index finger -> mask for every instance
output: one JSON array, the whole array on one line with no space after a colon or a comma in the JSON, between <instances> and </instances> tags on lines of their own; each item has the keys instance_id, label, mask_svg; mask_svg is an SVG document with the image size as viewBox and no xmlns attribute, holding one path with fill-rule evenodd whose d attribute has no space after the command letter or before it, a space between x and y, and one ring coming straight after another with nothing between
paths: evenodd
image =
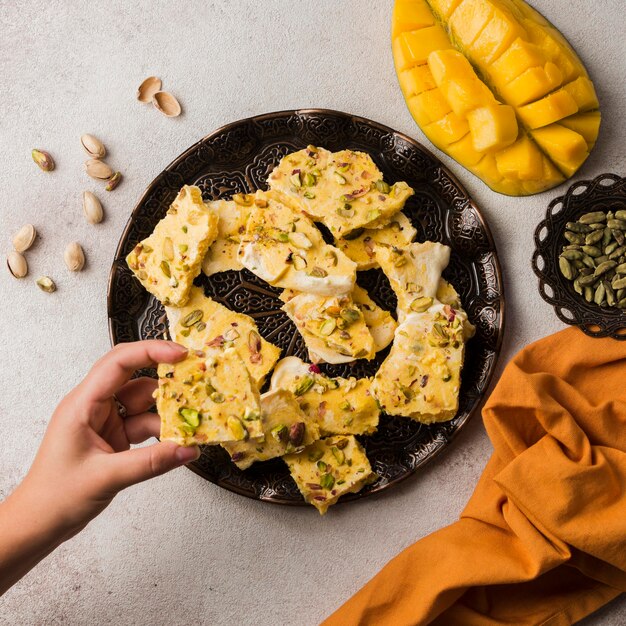
<instances>
[{"instance_id":1,"label":"index finger","mask_svg":"<svg viewBox=\"0 0 626 626\"><path fill-rule=\"evenodd\" d=\"M118 344L98 361L93 367L80 385L89 400L97 402L108 399L123 385L129 380L137 369L152 366L159 363L175 363L186 357L187 349L175 342L160 340L145 340L136 342Z\"/></svg>"}]
</instances>

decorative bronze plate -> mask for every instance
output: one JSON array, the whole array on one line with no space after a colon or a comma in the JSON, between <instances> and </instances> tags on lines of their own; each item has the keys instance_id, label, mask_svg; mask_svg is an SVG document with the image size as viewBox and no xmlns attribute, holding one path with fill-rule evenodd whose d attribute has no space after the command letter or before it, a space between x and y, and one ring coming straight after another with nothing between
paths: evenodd
<instances>
[{"instance_id":1,"label":"decorative bronze plate","mask_svg":"<svg viewBox=\"0 0 626 626\"><path fill-rule=\"evenodd\" d=\"M583 332L592 337L604 337L608 336L621 340L626 340L626 310L610 307L600 307L593 303L589 303L581 296L574 291L573 283L565 279L559 269L558 259L563 245L568 244L563 235L567 221L576 221L582 214L593 211L626 210L626 178L609 173L601 175L590 181L580 181L573 184L564 195L556 198L549 204L545 219L538 224L535 233L535 242L536 248L532 259L533 269L539 280L539 291L544 300L553 306L557 315L564 323L579 326Z\"/></svg>"},{"instance_id":2,"label":"decorative bronze plate","mask_svg":"<svg viewBox=\"0 0 626 626\"><path fill-rule=\"evenodd\" d=\"M357 493L341 498L348 501L378 492L405 478L440 452L456 435L478 405L489 384L502 339L504 298L500 268L493 239L481 214L458 181L432 154L407 136L369 120L330 110L313 109L272 113L234 122L208 135L177 158L152 182L136 207L122 235L110 275L108 309L111 340L113 344L148 338L162 338L167 329L161 304L141 287L123 260L137 242L149 235L184 183L199 186L206 201L265 187L267 175L284 155L313 143L333 151L346 148L369 152L389 183L405 180L416 192L404 209L418 231L418 240L438 240L452 247L451 263L443 275L455 286L478 333L468 344L457 417L449 422L427 426L408 419L383 416L377 434L360 438L379 480ZM282 356L295 355L307 360L305 347L294 326L280 308L279 291L245 270L221 273L208 278L202 275L195 281L210 296L231 309L253 316L263 337L282 348ZM303 500L281 459L256 464L246 471L239 470L219 446L206 446L199 460L190 466L196 473L225 488L248 497L284 504L303 504ZM396 299L380 269L358 273L358 281L381 306L395 312ZM321 368L330 375L372 376L388 353L386 349L374 360Z\"/></svg>"}]
</instances>

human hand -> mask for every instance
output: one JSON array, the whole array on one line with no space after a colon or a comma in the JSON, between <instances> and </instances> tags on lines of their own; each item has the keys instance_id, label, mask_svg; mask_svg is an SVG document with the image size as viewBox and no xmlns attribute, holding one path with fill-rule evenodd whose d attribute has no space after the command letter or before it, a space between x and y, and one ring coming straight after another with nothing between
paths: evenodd
<instances>
[{"instance_id":1,"label":"human hand","mask_svg":"<svg viewBox=\"0 0 626 626\"><path fill-rule=\"evenodd\" d=\"M130 450L130 446L159 434L160 416L147 411L154 403L152 394L158 383L153 379L145 377L129 380L137 369L160 363L174 363L185 357L187 350L176 343L164 341L142 341L118 345L99 360L81 383L63 399L53 414L39 450L28 474L14 495L24 499L31 510L40 510L55 533L65 539L75 534L104 509L119 491L138 482L157 476L199 458L198 447L184 448L170 442L160 442L150 446ZM120 415L114 395L126 409L127 417Z\"/></svg>"}]
</instances>

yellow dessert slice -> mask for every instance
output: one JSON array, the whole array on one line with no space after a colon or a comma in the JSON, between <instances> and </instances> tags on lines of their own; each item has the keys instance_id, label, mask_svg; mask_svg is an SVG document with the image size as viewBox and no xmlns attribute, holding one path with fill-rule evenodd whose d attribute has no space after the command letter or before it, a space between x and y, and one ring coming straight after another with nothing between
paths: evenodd
<instances>
[{"instance_id":1,"label":"yellow dessert slice","mask_svg":"<svg viewBox=\"0 0 626 626\"><path fill-rule=\"evenodd\" d=\"M306 501L316 507L322 516L344 494L358 492L375 477L363 448L353 436L335 436L315 442L300 453L287 455L283 457L298 488Z\"/></svg>"},{"instance_id":2,"label":"yellow dessert slice","mask_svg":"<svg viewBox=\"0 0 626 626\"><path fill-rule=\"evenodd\" d=\"M236 351L232 349L209 348L204 351L191 351L184 361L174 364L160 364L158 368L159 382L155 394L157 410L161 418L161 440L174 441L180 445L211 444L230 441L241 441L262 436L261 408L259 392L246 367Z\"/></svg>"},{"instance_id":3,"label":"yellow dessert slice","mask_svg":"<svg viewBox=\"0 0 626 626\"><path fill-rule=\"evenodd\" d=\"M401 250L397 248L378 248L376 252L377 258L384 273L387 277L398 301L397 311L400 322L408 313L425 311L434 303L441 274L449 262L450 254L450 248L440 243L428 241L423 243L414 243Z\"/></svg>"},{"instance_id":4,"label":"yellow dessert slice","mask_svg":"<svg viewBox=\"0 0 626 626\"><path fill-rule=\"evenodd\" d=\"M454 311L445 310L448 316L453 315L458 316L462 323L464 339L466 341L473 337L476 331L475 327L469 320L466 313L462 307L460 297L453 285L441 277L438 285L436 298L441 304L448 305Z\"/></svg>"},{"instance_id":5,"label":"yellow dessert slice","mask_svg":"<svg viewBox=\"0 0 626 626\"><path fill-rule=\"evenodd\" d=\"M378 245L384 245L402 248L414 241L417 232L410 221L403 212L399 212L391 217L389 223L382 228L374 229L357 229L342 238L334 240L336 247L341 250L352 260L357 264L357 270L365 270L378 267L374 249Z\"/></svg>"},{"instance_id":6,"label":"yellow dessert slice","mask_svg":"<svg viewBox=\"0 0 626 626\"><path fill-rule=\"evenodd\" d=\"M263 461L282 456L286 454L299 452L307 446L320 438L318 423L303 413L295 397L291 391L281 389L266 393L261 396L261 409L263 428L263 437L259 440L243 440L235 442L222 444L229 454L234 463L241 469L246 469L256 462Z\"/></svg>"},{"instance_id":7,"label":"yellow dessert slice","mask_svg":"<svg viewBox=\"0 0 626 626\"><path fill-rule=\"evenodd\" d=\"M208 276L221 272L232 270L241 270L242 266L238 258L238 250L242 235L245 231L246 223L253 206L254 196L247 194L237 194L237 200L220 200L210 203L210 207L215 211L219 218L218 225L218 236L209 248L202 263L202 271Z\"/></svg>"},{"instance_id":8,"label":"yellow dessert slice","mask_svg":"<svg viewBox=\"0 0 626 626\"><path fill-rule=\"evenodd\" d=\"M394 332L397 324L390 312L378 306L369 296L366 290L356 285L355 285L351 295L355 306L362 312L364 320L372 336L374 344L374 350L377 352L383 349L393 341ZM283 302L287 303L293 298L297 296L300 292L289 290L284 290L279 297Z\"/></svg>"},{"instance_id":9,"label":"yellow dessert slice","mask_svg":"<svg viewBox=\"0 0 626 626\"><path fill-rule=\"evenodd\" d=\"M294 393L302 410L311 420L315 420L319 425L322 435L347 434L373 434L378 426L380 410L369 390L372 378L357 379L353 377L348 379L339 377L333 378L323 375L315 365L310 365L293 356L284 358L276 365L270 383L270 390L287 389Z\"/></svg>"},{"instance_id":10,"label":"yellow dessert slice","mask_svg":"<svg viewBox=\"0 0 626 626\"><path fill-rule=\"evenodd\" d=\"M126 258L127 264L145 288L165 305L182 306L186 302L194 279L199 273L202 260L207 250L218 234L218 218L215 212L203 202L200 188L193 186L184 186L168 210L166 215L156 226L152 234L138 244Z\"/></svg>"},{"instance_id":11,"label":"yellow dessert slice","mask_svg":"<svg viewBox=\"0 0 626 626\"><path fill-rule=\"evenodd\" d=\"M356 264L345 256L343 252L324 242L321 234L309 218L300 211L296 201L277 191L257 191L255 199L256 204L249 217L239 250L239 258L243 266L270 284L279 287L323 295L332 295L350 292L356 280Z\"/></svg>"},{"instance_id":12,"label":"yellow dessert slice","mask_svg":"<svg viewBox=\"0 0 626 626\"><path fill-rule=\"evenodd\" d=\"M361 310L365 322L373 338L375 351L378 352L386 347L392 342L397 324L390 312L378 306L369 296L366 290L355 284L352 296L355 305Z\"/></svg>"},{"instance_id":13,"label":"yellow dessert slice","mask_svg":"<svg viewBox=\"0 0 626 626\"><path fill-rule=\"evenodd\" d=\"M372 386L372 391L383 411L389 414L409 417L423 423L430 423L451 420L457 412L461 372L464 356L463 322L459 312L446 305L438 304L425 313L411 313L397 329L392 349L375 376Z\"/></svg>"},{"instance_id":14,"label":"yellow dessert slice","mask_svg":"<svg viewBox=\"0 0 626 626\"><path fill-rule=\"evenodd\" d=\"M359 228L376 228L384 226L403 206L414 191L405 183L400 182L390 185L384 181L382 174L367 153L347 150L332 153L322 148L310 146L305 149L285 156L269 176L268 181L270 188L278 190L299 199L304 211L314 219L322 222L337 239Z\"/></svg>"},{"instance_id":15,"label":"yellow dessert slice","mask_svg":"<svg viewBox=\"0 0 626 626\"><path fill-rule=\"evenodd\" d=\"M201 288L193 286L187 306L178 308L166 307L170 335L173 340L192 350L197 349L202 350L209 346L220 346L233 347L245 364L256 384L261 387L266 376L280 357L280 349L262 338L253 319L247 315L234 312L206 296Z\"/></svg>"},{"instance_id":16,"label":"yellow dessert slice","mask_svg":"<svg viewBox=\"0 0 626 626\"><path fill-rule=\"evenodd\" d=\"M356 307L350 295L336 296L329 297L306 293L301 293L288 301L282 308L296 326L303 338L308 349L311 360L316 363L322 361L333 364L346 363L360 358L371 359L375 357L374 341L360 309Z\"/></svg>"}]
</instances>

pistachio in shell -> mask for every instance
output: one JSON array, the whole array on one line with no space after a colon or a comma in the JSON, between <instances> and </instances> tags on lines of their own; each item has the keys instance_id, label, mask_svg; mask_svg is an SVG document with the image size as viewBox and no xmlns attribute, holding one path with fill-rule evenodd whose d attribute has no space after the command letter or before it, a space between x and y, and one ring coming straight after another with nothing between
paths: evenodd
<instances>
[{"instance_id":1,"label":"pistachio in shell","mask_svg":"<svg viewBox=\"0 0 626 626\"><path fill-rule=\"evenodd\" d=\"M64 252L64 260L66 265L70 271L81 271L85 264L85 256L82 248L78 242L72 242L67 245Z\"/></svg>"},{"instance_id":2,"label":"pistachio in shell","mask_svg":"<svg viewBox=\"0 0 626 626\"><path fill-rule=\"evenodd\" d=\"M156 109L167 117L174 117L179 116L182 110L180 105L176 98L171 93L164 91L158 91L153 95L152 102Z\"/></svg>"},{"instance_id":3,"label":"pistachio in shell","mask_svg":"<svg viewBox=\"0 0 626 626\"><path fill-rule=\"evenodd\" d=\"M143 81L139 87L137 93L137 100L143 103L149 103L152 101L154 94L160 91L162 86L162 82L160 78L154 76L150 76Z\"/></svg>"},{"instance_id":4,"label":"pistachio in shell","mask_svg":"<svg viewBox=\"0 0 626 626\"><path fill-rule=\"evenodd\" d=\"M97 138L93 135L89 134L83 134L81 137L81 143L86 152L93 158L98 159L103 158L106 154L106 149L102 142Z\"/></svg>"},{"instance_id":5,"label":"pistachio in shell","mask_svg":"<svg viewBox=\"0 0 626 626\"><path fill-rule=\"evenodd\" d=\"M13 244L14 248L17 252L21 253L29 249L35 241L37 234L36 230L32 224L26 224L13 236Z\"/></svg>"},{"instance_id":6,"label":"pistachio in shell","mask_svg":"<svg viewBox=\"0 0 626 626\"><path fill-rule=\"evenodd\" d=\"M97 196L88 190L83 193L83 210L86 218L89 223L94 224L100 223L103 218L103 208Z\"/></svg>"},{"instance_id":7,"label":"pistachio in shell","mask_svg":"<svg viewBox=\"0 0 626 626\"><path fill-rule=\"evenodd\" d=\"M43 150L37 149L32 149L31 155L35 163L44 171L48 172L54 170L55 166L54 160L51 155L47 152Z\"/></svg>"},{"instance_id":8,"label":"pistachio in shell","mask_svg":"<svg viewBox=\"0 0 626 626\"><path fill-rule=\"evenodd\" d=\"M19 252L14 250L9 253L7 257L7 267L11 274L16 278L24 278L28 273L28 265L25 257Z\"/></svg>"},{"instance_id":9,"label":"pistachio in shell","mask_svg":"<svg viewBox=\"0 0 626 626\"><path fill-rule=\"evenodd\" d=\"M90 159L85 162L85 169L88 175L93 178L99 180L108 180L114 173L110 166L105 162L98 159Z\"/></svg>"}]
</instances>

